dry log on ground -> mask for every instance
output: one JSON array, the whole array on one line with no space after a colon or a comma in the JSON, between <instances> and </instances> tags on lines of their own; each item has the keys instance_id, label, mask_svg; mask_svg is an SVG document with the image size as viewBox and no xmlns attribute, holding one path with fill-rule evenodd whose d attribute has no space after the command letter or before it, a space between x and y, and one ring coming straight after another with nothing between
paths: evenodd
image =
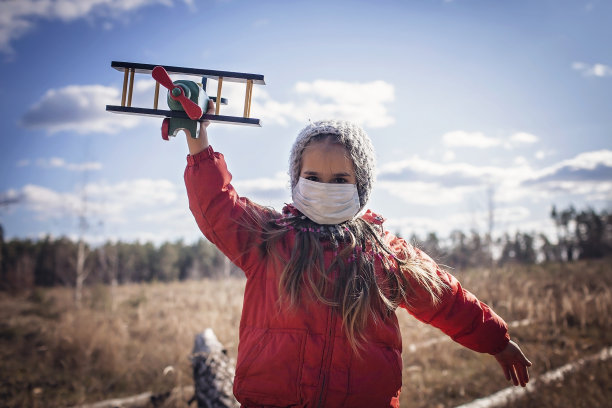
<instances>
[{"instance_id":1,"label":"dry log on ground","mask_svg":"<svg viewBox=\"0 0 612 408\"><path fill-rule=\"evenodd\" d=\"M198 408L239 408L240 404L235 399L233 393L233 381L235 369L234 365L223 346L218 340L212 329L208 328L196 336L193 351L191 357L194 378L195 394L190 403L197 400Z\"/></svg>"},{"instance_id":2,"label":"dry log on ground","mask_svg":"<svg viewBox=\"0 0 612 408\"><path fill-rule=\"evenodd\" d=\"M171 401L179 401L176 403L180 404L180 401L185 401L184 395L189 395L194 392L194 386L187 386L185 387L177 387L167 393L159 394L154 394L151 392L145 392L140 394L127 397L110 399L93 403L80 405L73 408L147 408L162 407Z\"/></svg>"}]
</instances>

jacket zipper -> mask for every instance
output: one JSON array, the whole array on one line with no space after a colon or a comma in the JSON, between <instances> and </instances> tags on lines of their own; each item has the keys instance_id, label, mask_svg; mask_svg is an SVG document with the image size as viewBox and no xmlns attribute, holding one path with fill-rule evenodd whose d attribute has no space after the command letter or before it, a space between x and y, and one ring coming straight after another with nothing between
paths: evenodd
<instances>
[{"instance_id":1,"label":"jacket zipper","mask_svg":"<svg viewBox=\"0 0 612 408\"><path fill-rule=\"evenodd\" d=\"M323 374L321 382L320 392L318 398L317 408L321 408L324 401L324 397L326 393L327 384L329 376L329 372L331 367L331 361L333 345L335 327L336 315L331 307L329 313L328 322L330 322L329 327L327 332L327 336L325 344L325 353L322 366L323 366Z\"/></svg>"}]
</instances>

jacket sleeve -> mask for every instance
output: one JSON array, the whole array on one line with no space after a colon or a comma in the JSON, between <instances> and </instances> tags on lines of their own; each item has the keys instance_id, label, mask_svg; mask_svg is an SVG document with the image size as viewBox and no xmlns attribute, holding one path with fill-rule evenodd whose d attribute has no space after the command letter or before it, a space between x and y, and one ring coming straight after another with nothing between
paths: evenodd
<instances>
[{"instance_id":1,"label":"jacket sleeve","mask_svg":"<svg viewBox=\"0 0 612 408\"><path fill-rule=\"evenodd\" d=\"M210 147L195 155L187 156L187 164L184 175L190 209L202 233L249 277L251 271L260 258L258 243L260 239L259 230L254 215L263 213L263 209L246 198L239 196L230 183L232 177L227 168L223 155L215 151Z\"/></svg>"},{"instance_id":2,"label":"jacket sleeve","mask_svg":"<svg viewBox=\"0 0 612 408\"><path fill-rule=\"evenodd\" d=\"M505 348L510 339L506 322L500 317L487 305L477 299L475 295L463 288L458 280L452 275L440 269L432 259L417 248L411 248L408 252L421 259L418 260L430 265L447 286L439 296L440 300L437 304L433 304L430 296L424 289L420 288L414 279L408 276L408 281L412 283L415 292L414 301L409 305L400 305L416 318L439 329L461 345L478 352L493 354L500 352ZM402 245L410 245L403 240L395 237L393 246Z\"/></svg>"}]
</instances>

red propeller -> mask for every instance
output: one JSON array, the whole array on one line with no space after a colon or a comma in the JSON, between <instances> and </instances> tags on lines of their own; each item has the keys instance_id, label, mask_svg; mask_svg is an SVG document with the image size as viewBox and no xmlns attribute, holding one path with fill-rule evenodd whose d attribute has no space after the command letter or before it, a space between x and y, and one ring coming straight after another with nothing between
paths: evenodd
<instances>
[{"instance_id":1,"label":"red propeller","mask_svg":"<svg viewBox=\"0 0 612 408\"><path fill-rule=\"evenodd\" d=\"M169 93L172 98L180 103L190 119L197 120L202 116L203 112L200 106L185 96L184 90L179 86L174 85L166 70L161 66L156 66L152 72L152 77L159 83L170 91Z\"/></svg>"}]
</instances>

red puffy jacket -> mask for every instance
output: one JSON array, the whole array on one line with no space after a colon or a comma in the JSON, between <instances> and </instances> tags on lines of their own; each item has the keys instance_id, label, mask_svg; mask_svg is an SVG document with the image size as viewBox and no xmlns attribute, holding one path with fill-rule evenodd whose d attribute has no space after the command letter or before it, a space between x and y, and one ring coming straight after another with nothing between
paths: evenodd
<instances>
[{"instance_id":1,"label":"red puffy jacket","mask_svg":"<svg viewBox=\"0 0 612 408\"><path fill-rule=\"evenodd\" d=\"M281 311L278 306L278 278L283 266L262 255L257 245L257 236L244 227L248 220L244 211L258 209L247 199L239 196L230 183L231 178L222 155L209 148L195 155L189 156L185 176L190 208L203 234L244 271L247 280L239 332L238 356L234 384L234 394L243 407L398 407L402 376L402 343L397 319L394 313L384 322L374 325L364 333L368 341L359 355L354 354L346 338L340 317L330 307L304 297L300 307L292 311ZM497 353L507 345L509 338L506 323L490 309L462 287L452 275L438 271L450 288L436 308L414 306L407 310L420 320L437 327L462 345L479 352ZM405 241L387 233L384 240L391 249L407 245ZM287 237L280 245L280 252L288 258L294 237L289 231ZM381 218L368 211L363 217L368 222L382 223ZM326 264L331 261L332 253L325 253Z\"/></svg>"}]
</instances>

